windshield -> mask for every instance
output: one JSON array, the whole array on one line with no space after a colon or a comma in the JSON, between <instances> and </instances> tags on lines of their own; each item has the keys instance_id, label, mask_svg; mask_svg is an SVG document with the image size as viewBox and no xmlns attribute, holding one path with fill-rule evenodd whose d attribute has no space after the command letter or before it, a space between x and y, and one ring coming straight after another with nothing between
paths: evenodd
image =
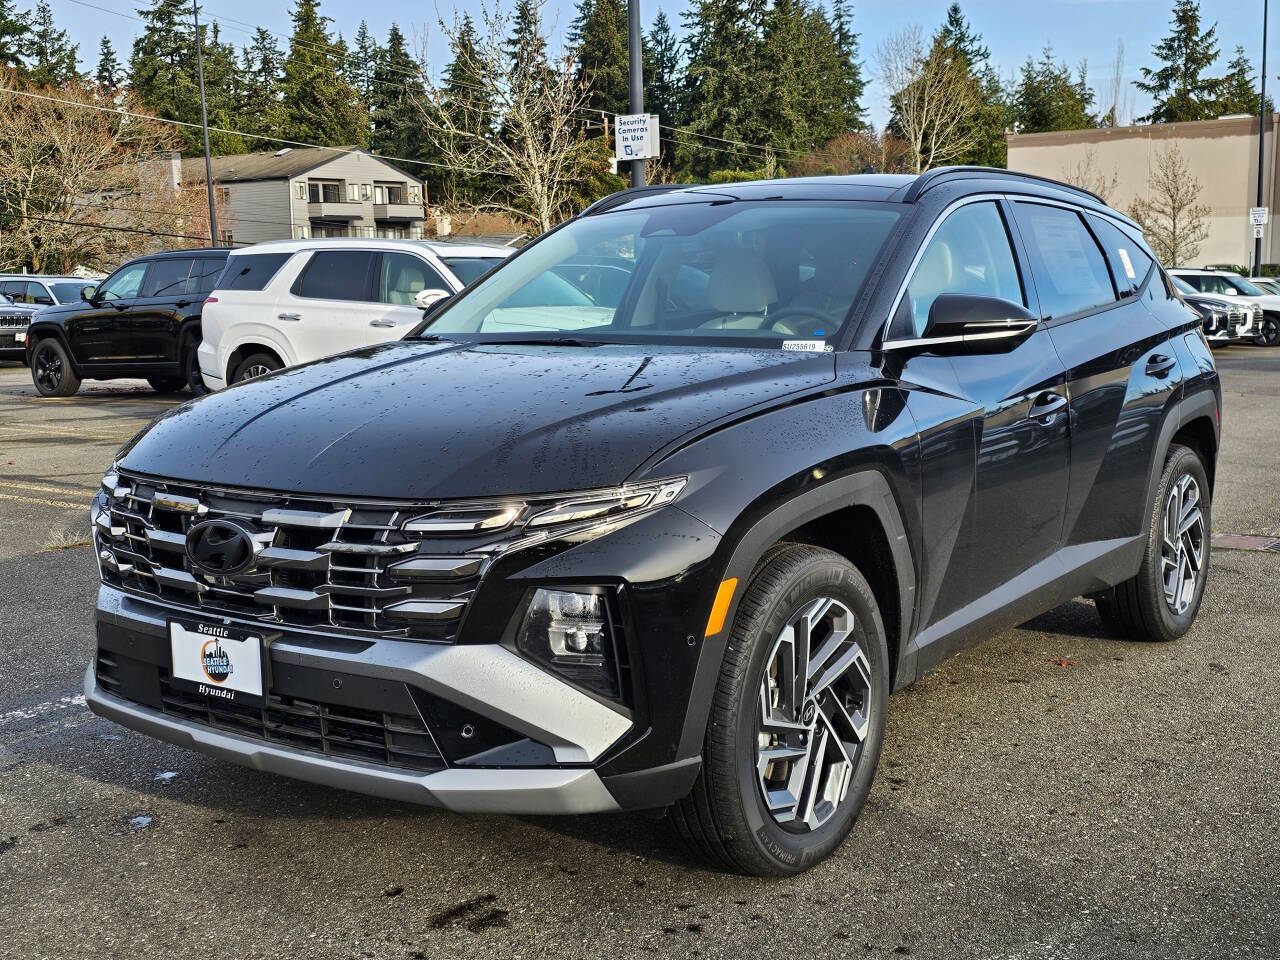
<instances>
[{"instance_id":1,"label":"windshield","mask_svg":"<svg viewBox=\"0 0 1280 960\"><path fill-rule=\"evenodd\" d=\"M12 299L7 295L1 292L0 293L0 305L13 305Z\"/></svg>"},{"instance_id":2,"label":"windshield","mask_svg":"<svg viewBox=\"0 0 1280 960\"><path fill-rule=\"evenodd\" d=\"M1266 296L1265 292L1242 278L1234 276L1228 276L1223 278L1240 293L1247 296Z\"/></svg>"},{"instance_id":3,"label":"windshield","mask_svg":"<svg viewBox=\"0 0 1280 960\"><path fill-rule=\"evenodd\" d=\"M464 285L469 285L503 262L504 257L447 257L442 260Z\"/></svg>"},{"instance_id":4,"label":"windshield","mask_svg":"<svg viewBox=\"0 0 1280 960\"><path fill-rule=\"evenodd\" d=\"M49 285L52 291L59 303L63 303L78 300L81 292L88 283L74 282L60 282Z\"/></svg>"},{"instance_id":5,"label":"windshield","mask_svg":"<svg viewBox=\"0 0 1280 960\"><path fill-rule=\"evenodd\" d=\"M816 351L836 340L902 208L894 203L777 201L684 203L584 217L546 236L413 332L440 336L463 335L476 339L534 333L608 342L695 341L713 344L741 338L769 347L800 339Z\"/></svg>"}]
</instances>

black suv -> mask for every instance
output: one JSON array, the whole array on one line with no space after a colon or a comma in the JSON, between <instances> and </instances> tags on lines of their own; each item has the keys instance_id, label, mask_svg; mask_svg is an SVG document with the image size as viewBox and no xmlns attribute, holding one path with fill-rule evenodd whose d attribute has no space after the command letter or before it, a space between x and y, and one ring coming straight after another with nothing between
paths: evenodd
<instances>
[{"instance_id":1,"label":"black suv","mask_svg":"<svg viewBox=\"0 0 1280 960\"><path fill-rule=\"evenodd\" d=\"M42 309L28 329L25 358L40 395L63 397L76 393L83 379L144 378L158 392L177 392L188 386L196 394L205 392L196 357L203 303L227 263L227 248L167 251L129 261L96 286L85 286L80 301Z\"/></svg>"},{"instance_id":2,"label":"black suv","mask_svg":"<svg viewBox=\"0 0 1280 960\"><path fill-rule=\"evenodd\" d=\"M693 845L733 870L780 875L811 867L839 845L868 795L883 740L888 695L965 645L1083 594L1117 634L1167 642L1188 631L1200 605L1210 557L1210 503L1219 435L1220 385L1197 315L1178 298L1132 222L1086 192L1005 171L957 168L913 176L862 176L635 191L609 198L536 241L426 319L405 341L373 346L243 383L171 411L120 452L91 508L101 572L96 655L85 679L90 708L126 726L227 759L325 784L474 812L564 813L663 808ZM625 289L592 307L565 281L565 264L629 269Z\"/></svg>"}]
</instances>

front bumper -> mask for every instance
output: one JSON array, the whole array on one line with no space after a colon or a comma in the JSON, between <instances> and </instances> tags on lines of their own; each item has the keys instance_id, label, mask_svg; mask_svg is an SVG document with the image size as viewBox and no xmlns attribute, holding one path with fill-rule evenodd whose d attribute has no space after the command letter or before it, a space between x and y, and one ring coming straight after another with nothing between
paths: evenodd
<instances>
[{"instance_id":1,"label":"front bumper","mask_svg":"<svg viewBox=\"0 0 1280 960\"><path fill-rule=\"evenodd\" d=\"M165 709L112 694L100 681L92 665L85 676L85 693L90 710L139 732L262 770L383 797L473 812L536 814L601 812L620 808L592 765L631 728L631 718L574 688L497 644L448 645L384 639L349 641L287 630L271 643L269 657L273 675L326 671L332 675L400 685L453 704L537 742L554 765L526 766L456 766L425 772L330 755L189 720ZM97 615L99 650L153 671L168 672L168 615L186 615L103 584L100 588Z\"/></svg>"}]
</instances>

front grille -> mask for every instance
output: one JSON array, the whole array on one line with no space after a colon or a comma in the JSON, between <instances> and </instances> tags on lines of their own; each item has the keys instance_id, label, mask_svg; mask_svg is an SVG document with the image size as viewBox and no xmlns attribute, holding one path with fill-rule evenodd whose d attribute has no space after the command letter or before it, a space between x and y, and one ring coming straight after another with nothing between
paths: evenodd
<instances>
[{"instance_id":1,"label":"front grille","mask_svg":"<svg viewBox=\"0 0 1280 960\"><path fill-rule=\"evenodd\" d=\"M351 632L443 642L453 641L488 560L484 554L467 555L465 547L447 556L428 555L421 540L401 532L400 524L423 511L423 504L372 504L225 489L121 475L118 486L108 494L106 511L95 521L95 536L104 581L125 591L214 614L236 616L313 630ZM231 519L253 536L259 549L254 565L238 576L212 576L193 566L186 550L187 533L195 523L212 519ZM412 572L395 565L414 560Z\"/></svg>"},{"instance_id":2,"label":"front grille","mask_svg":"<svg viewBox=\"0 0 1280 960\"><path fill-rule=\"evenodd\" d=\"M8 313L0 312L0 328L20 329L24 329L29 326L30 320L30 314L26 313Z\"/></svg>"},{"instance_id":3,"label":"front grille","mask_svg":"<svg viewBox=\"0 0 1280 960\"><path fill-rule=\"evenodd\" d=\"M157 668L162 712L183 720L272 743L335 757L428 772L444 769L447 765L428 727L418 715L383 712L288 696L268 695L263 707L238 705L188 692L173 685L168 669ZM108 692L130 699L119 669L119 659L106 651L98 653L97 678Z\"/></svg>"}]
</instances>

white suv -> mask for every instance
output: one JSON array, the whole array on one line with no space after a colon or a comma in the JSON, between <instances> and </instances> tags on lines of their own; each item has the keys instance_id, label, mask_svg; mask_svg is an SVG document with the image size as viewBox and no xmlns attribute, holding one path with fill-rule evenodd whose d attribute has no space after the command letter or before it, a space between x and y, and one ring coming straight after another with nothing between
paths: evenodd
<instances>
[{"instance_id":1,"label":"white suv","mask_svg":"<svg viewBox=\"0 0 1280 960\"><path fill-rule=\"evenodd\" d=\"M203 381L212 390L275 370L350 350L400 338L421 320L424 308L477 279L512 253L509 248L479 244L348 238L268 242L232 252L221 278L204 304L198 357Z\"/></svg>"},{"instance_id":2,"label":"white suv","mask_svg":"<svg viewBox=\"0 0 1280 960\"><path fill-rule=\"evenodd\" d=\"M1253 329L1255 343L1267 346L1280 345L1280 296L1271 294L1256 286L1249 280L1233 272L1219 270L1176 268L1168 271L1170 275L1179 279L1202 293L1227 297L1238 303L1256 308Z\"/></svg>"}]
</instances>

